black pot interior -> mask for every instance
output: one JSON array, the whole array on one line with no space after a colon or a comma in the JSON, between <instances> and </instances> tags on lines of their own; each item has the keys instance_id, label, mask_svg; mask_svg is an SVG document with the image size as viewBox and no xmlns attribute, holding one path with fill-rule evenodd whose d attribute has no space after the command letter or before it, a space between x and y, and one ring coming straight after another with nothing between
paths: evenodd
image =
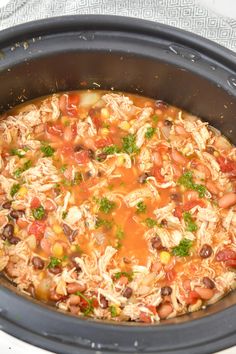
<instances>
[{"instance_id":1,"label":"black pot interior","mask_svg":"<svg viewBox=\"0 0 236 354\"><path fill-rule=\"evenodd\" d=\"M236 145L236 88L233 81L236 76L235 58L232 53L217 47L213 50L210 44L181 32L176 34L173 29L152 24L118 19L115 26L112 19L82 18L68 18L71 20L49 20L36 26L32 24L11 32L0 35L0 42L2 53L0 63L0 107L3 112L15 105L30 99L60 91L83 89L111 89L135 93L163 100L198 115L220 130ZM49 314L44 323L32 317L45 315L45 305L30 306L33 315L29 314L31 331L44 335L43 332L53 333L57 342L59 334L62 342L75 341L77 323L80 329L81 337L91 337L96 341L102 341L107 351L113 352L118 349L114 343L118 343L123 351L159 352L163 349L167 353L184 353L184 347L191 344L193 349L187 349L187 353L198 353L196 345L230 333L226 325L224 334L219 326L208 330L202 323L202 331L198 323L199 334L197 339L190 325L185 339L177 329L189 322L193 323L210 317L236 304L236 292L203 311L166 321L151 328L169 328L169 332L150 330L146 340L138 329L128 335L124 333L140 326L119 326L119 330L94 321L77 321L73 316L62 316L71 320L69 325L62 328L52 321L56 313L47 309ZM28 329L30 324L25 325L22 318L18 321L14 318L8 299L13 288L5 291L6 281L2 279L2 304L6 311L5 319ZM14 295L12 302L14 306L19 306L17 312L23 317L27 307L25 301ZM134 347L135 337L142 343L141 347ZM175 343L170 343L170 333L174 333ZM76 342L86 352L86 343ZM227 345L222 342L214 347L214 350ZM110 335L104 337L104 331L110 329ZM29 341L26 334L18 335ZM38 343L33 337L31 332L31 341ZM67 324L68 320L62 319L62 323ZM91 339L87 346L91 349ZM46 347L54 350L48 343ZM35 301L26 300L35 305ZM58 347L57 352L63 352ZM71 348L69 352L76 352ZM122 332L125 338L121 337Z\"/></svg>"}]
</instances>

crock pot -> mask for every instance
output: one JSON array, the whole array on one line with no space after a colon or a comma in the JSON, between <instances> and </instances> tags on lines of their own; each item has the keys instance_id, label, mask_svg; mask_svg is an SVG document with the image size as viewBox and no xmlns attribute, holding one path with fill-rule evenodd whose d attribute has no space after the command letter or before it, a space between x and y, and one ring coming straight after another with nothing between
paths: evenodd
<instances>
[{"instance_id":1,"label":"crock pot","mask_svg":"<svg viewBox=\"0 0 236 354\"><path fill-rule=\"evenodd\" d=\"M108 89L126 91L164 100L198 115L220 130L236 144L236 54L198 36L171 27L137 19L109 16L88 16L83 15L52 18L29 23L6 29L0 33L0 110L3 112L15 105L30 99L55 92L78 89ZM0 281L0 325L2 330L34 345L59 353L163 353L176 354L211 353L236 344L236 293L233 292L217 303L201 311L169 320L153 325L109 322L76 317L62 312L18 292L15 287L2 277Z\"/></svg>"}]
</instances>

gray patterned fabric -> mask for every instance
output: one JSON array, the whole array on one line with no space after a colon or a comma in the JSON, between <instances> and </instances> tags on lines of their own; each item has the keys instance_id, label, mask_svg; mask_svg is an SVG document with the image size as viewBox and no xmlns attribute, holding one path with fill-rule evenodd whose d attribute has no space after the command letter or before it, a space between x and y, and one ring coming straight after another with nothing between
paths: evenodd
<instances>
[{"instance_id":1,"label":"gray patterned fabric","mask_svg":"<svg viewBox=\"0 0 236 354\"><path fill-rule=\"evenodd\" d=\"M142 18L147 20L151 20L185 29L212 40L233 50L236 51L236 20L221 16L213 12L205 7L196 0L11 0L6 6L0 9L0 29L2 29L18 24L32 20L61 15L82 14L106 14L119 15Z\"/></svg>"}]
</instances>

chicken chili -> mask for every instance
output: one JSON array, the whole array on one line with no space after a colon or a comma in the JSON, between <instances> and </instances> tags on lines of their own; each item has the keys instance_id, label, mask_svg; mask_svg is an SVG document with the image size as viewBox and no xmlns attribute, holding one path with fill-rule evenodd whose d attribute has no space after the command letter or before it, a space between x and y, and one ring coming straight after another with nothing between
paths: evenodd
<instances>
[{"instance_id":1,"label":"chicken chili","mask_svg":"<svg viewBox=\"0 0 236 354\"><path fill-rule=\"evenodd\" d=\"M134 95L104 91L75 91L52 95L16 108L3 116L0 122L1 141L0 174L0 270L17 285L19 290L74 314L118 321L134 321L150 323L200 309L218 300L235 286L236 247L236 149L218 131L199 119L163 102Z\"/></svg>"}]
</instances>

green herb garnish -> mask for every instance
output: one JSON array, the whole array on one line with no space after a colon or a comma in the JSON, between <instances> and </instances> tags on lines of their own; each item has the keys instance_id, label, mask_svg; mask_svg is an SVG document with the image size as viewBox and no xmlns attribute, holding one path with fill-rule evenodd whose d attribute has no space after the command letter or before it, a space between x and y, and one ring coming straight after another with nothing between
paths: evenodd
<instances>
[{"instance_id":1,"label":"green herb garnish","mask_svg":"<svg viewBox=\"0 0 236 354\"><path fill-rule=\"evenodd\" d=\"M53 156L53 155L55 151L56 150L49 145L43 145L40 149L44 156L45 157L49 157Z\"/></svg>"},{"instance_id":2,"label":"green herb garnish","mask_svg":"<svg viewBox=\"0 0 236 354\"><path fill-rule=\"evenodd\" d=\"M21 186L19 185L21 184L13 184L13 186L11 187L10 194L12 198L19 190Z\"/></svg>"},{"instance_id":3,"label":"green herb garnish","mask_svg":"<svg viewBox=\"0 0 236 354\"><path fill-rule=\"evenodd\" d=\"M56 257L50 257L50 261L47 267L47 268L51 269L49 268L55 268L57 266L61 265L62 261L62 260Z\"/></svg>"},{"instance_id":4,"label":"green herb garnish","mask_svg":"<svg viewBox=\"0 0 236 354\"><path fill-rule=\"evenodd\" d=\"M17 178L19 178L23 172L29 169L32 165L32 164L31 160L27 160L23 165L23 166L19 168L15 171L14 172L14 176Z\"/></svg>"},{"instance_id":5,"label":"green herb garnish","mask_svg":"<svg viewBox=\"0 0 236 354\"><path fill-rule=\"evenodd\" d=\"M152 127L148 127L146 133L145 132L145 136L147 139L151 139L154 135L156 131L156 129Z\"/></svg>"},{"instance_id":6,"label":"green herb garnish","mask_svg":"<svg viewBox=\"0 0 236 354\"><path fill-rule=\"evenodd\" d=\"M114 274L114 278L117 280L121 278L123 276L127 277L130 282L133 280L133 273L132 271L128 272L122 271L120 272L118 272Z\"/></svg>"},{"instance_id":7,"label":"green herb garnish","mask_svg":"<svg viewBox=\"0 0 236 354\"><path fill-rule=\"evenodd\" d=\"M146 225L150 228L152 228L157 225L157 221L151 218L146 218L145 221Z\"/></svg>"},{"instance_id":8,"label":"green herb garnish","mask_svg":"<svg viewBox=\"0 0 236 354\"><path fill-rule=\"evenodd\" d=\"M97 228L101 227L105 227L108 231L109 230L111 229L113 225L112 221L106 220L101 218L97 218L96 221L95 227Z\"/></svg>"},{"instance_id":9,"label":"green herb garnish","mask_svg":"<svg viewBox=\"0 0 236 354\"><path fill-rule=\"evenodd\" d=\"M199 193L199 197L202 198L205 196L207 190L205 186L203 185L194 183L193 179L193 175L192 171L186 171L178 180L178 184L182 185L183 186L187 189L194 190L198 192Z\"/></svg>"},{"instance_id":10,"label":"green herb garnish","mask_svg":"<svg viewBox=\"0 0 236 354\"><path fill-rule=\"evenodd\" d=\"M64 220L66 217L68 213L68 211L63 211L62 214L62 219Z\"/></svg>"},{"instance_id":11,"label":"green herb garnish","mask_svg":"<svg viewBox=\"0 0 236 354\"><path fill-rule=\"evenodd\" d=\"M117 308L115 306L111 305L109 308L110 314L111 312L111 317L116 317L118 315Z\"/></svg>"},{"instance_id":12,"label":"green herb garnish","mask_svg":"<svg viewBox=\"0 0 236 354\"><path fill-rule=\"evenodd\" d=\"M158 117L155 113L152 117L152 119L154 122L155 123L159 122L158 121Z\"/></svg>"},{"instance_id":13,"label":"green herb garnish","mask_svg":"<svg viewBox=\"0 0 236 354\"><path fill-rule=\"evenodd\" d=\"M42 205L40 206L39 207L32 210L33 215L36 220L40 220L43 219L44 215L45 217L45 210L43 206Z\"/></svg>"},{"instance_id":14,"label":"green herb garnish","mask_svg":"<svg viewBox=\"0 0 236 354\"><path fill-rule=\"evenodd\" d=\"M172 250L172 254L176 256L182 257L189 256L189 252L191 247L192 247L192 241L188 239L185 238L181 240L178 246L175 246Z\"/></svg>"},{"instance_id":15,"label":"green herb garnish","mask_svg":"<svg viewBox=\"0 0 236 354\"><path fill-rule=\"evenodd\" d=\"M99 211L104 212L102 213L108 214L116 207L116 203L112 201L111 201L107 198L105 197L100 200L100 204Z\"/></svg>"},{"instance_id":16,"label":"green herb garnish","mask_svg":"<svg viewBox=\"0 0 236 354\"><path fill-rule=\"evenodd\" d=\"M76 185L80 184L83 180L83 177L81 172L75 172L75 175L73 181L72 180L72 185Z\"/></svg>"},{"instance_id":17,"label":"green herb garnish","mask_svg":"<svg viewBox=\"0 0 236 354\"><path fill-rule=\"evenodd\" d=\"M130 154L134 154L138 152L139 152L139 148L136 145L136 138L134 134L130 134L122 138L123 142L122 149L125 153Z\"/></svg>"},{"instance_id":18,"label":"green herb garnish","mask_svg":"<svg viewBox=\"0 0 236 354\"><path fill-rule=\"evenodd\" d=\"M198 228L195 222L193 221L192 216L190 212L185 212L184 211L183 216L186 226L186 231L188 231L192 232L197 230Z\"/></svg>"},{"instance_id":19,"label":"green herb garnish","mask_svg":"<svg viewBox=\"0 0 236 354\"><path fill-rule=\"evenodd\" d=\"M22 149L11 149L11 155L14 155L19 157L20 158L24 157L25 155L25 151Z\"/></svg>"},{"instance_id":20,"label":"green herb garnish","mask_svg":"<svg viewBox=\"0 0 236 354\"><path fill-rule=\"evenodd\" d=\"M85 295L78 291L75 294L79 296L84 300L85 300L85 303L86 301L88 306L85 308L84 308L81 310L85 316L88 315L93 312L94 308L93 306L93 302L92 299L88 299Z\"/></svg>"},{"instance_id":21,"label":"green herb garnish","mask_svg":"<svg viewBox=\"0 0 236 354\"><path fill-rule=\"evenodd\" d=\"M136 208L136 213L140 214L141 213L145 213L147 209L147 206L143 203L145 202L141 201L137 203Z\"/></svg>"},{"instance_id":22,"label":"green herb garnish","mask_svg":"<svg viewBox=\"0 0 236 354\"><path fill-rule=\"evenodd\" d=\"M62 173L64 173L66 171L67 167L67 165L65 164L61 166L60 171Z\"/></svg>"},{"instance_id":23,"label":"green herb garnish","mask_svg":"<svg viewBox=\"0 0 236 354\"><path fill-rule=\"evenodd\" d=\"M116 153L119 153L121 151L119 147L116 145L109 145L111 146L107 146L103 148L102 153L104 153L108 155L112 155Z\"/></svg>"}]
</instances>

